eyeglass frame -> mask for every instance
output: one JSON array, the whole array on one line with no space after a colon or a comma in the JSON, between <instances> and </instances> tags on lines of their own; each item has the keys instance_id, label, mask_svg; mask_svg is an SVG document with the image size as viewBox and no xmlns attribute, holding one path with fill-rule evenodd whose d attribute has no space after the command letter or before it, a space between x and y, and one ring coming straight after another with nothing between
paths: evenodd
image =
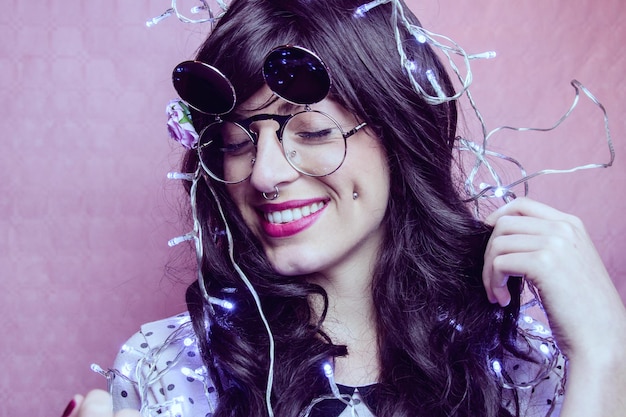
<instances>
[{"instance_id":1,"label":"eyeglass frame","mask_svg":"<svg viewBox=\"0 0 626 417\"><path fill-rule=\"evenodd\" d=\"M252 130L249 126L258 121L271 120L277 122L279 126L275 133L283 151L283 155L291 167L299 173L312 177L322 177L330 175L337 171L343 164L347 155L347 139L355 134L368 124L366 122L362 122L346 132L337 121L337 120L325 112L311 109L307 104L304 110L288 115L271 114L265 113L257 114L245 119L237 121L228 120L224 120L218 117L215 121L203 129L200 135L197 148L198 158L200 163L207 174L216 181L226 184L238 184L248 179L252 174L254 165L256 161L256 152L258 148L258 133ZM314 112L322 115L326 117L335 124L341 133L344 143L344 151L340 162L337 167L327 173L317 175L306 172L296 166L287 156L283 141L283 136L284 130L289 121L297 116L309 112ZM240 128L245 132L255 148L255 156L251 161L250 173L245 177L240 180L234 181L230 181L220 178L207 167L202 159L201 148L206 146L212 142L210 141L204 144L202 140L206 132L211 128L218 124L227 123L232 123Z\"/></svg>"}]
</instances>

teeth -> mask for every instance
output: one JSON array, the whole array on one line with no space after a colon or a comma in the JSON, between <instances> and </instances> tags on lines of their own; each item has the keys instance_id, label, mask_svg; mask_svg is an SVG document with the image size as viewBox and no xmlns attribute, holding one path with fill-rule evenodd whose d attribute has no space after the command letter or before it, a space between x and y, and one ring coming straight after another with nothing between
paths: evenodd
<instances>
[{"instance_id":1,"label":"teeth","mask_svg":"<svg viewBox=\"0 0 626 417\"><path fill-rule=\"evenodd\" d=\"M324 205L323 201L318 203L314 203L310 205L299 208L289 209L275 212L265 213L265 217L268 222L276 224L286 223L299 220L304 217L306 217L320 210Z\"/></svg>"}]
</instances>

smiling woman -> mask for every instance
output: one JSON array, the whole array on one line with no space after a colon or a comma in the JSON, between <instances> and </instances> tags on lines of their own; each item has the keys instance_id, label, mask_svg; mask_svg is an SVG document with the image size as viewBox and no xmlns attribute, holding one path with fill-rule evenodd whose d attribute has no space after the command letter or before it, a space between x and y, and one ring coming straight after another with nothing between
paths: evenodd
<instances>
[{"instance_id":1,"label":"smiling woman","mask_svg":"<svg viewBox=\"0 0 626 417\"><path fill-rule=\"evenodd\" d=\"M375 259L385 228L381 224L386 208L389 183L385 152L378 139L365 129L351 129L351 135L343 134L340 126L356 125L355 117L340 105L327 98L307 109L299 109L283 128L277 130L276 121L266 120L255 123L256 150L253 168L248 180L228 187L228 193L241 214L245 223L262 245L265 255L275 271L287 275L319 274L326 275L328 268L350 269L351 276L359 265L368 265L370 259ZM264 87L240 106L240 111L262 108L263 112L274 113L278 111L282 100L272 101L272 92ZM298 119L305 117L310 119L310 113L314 119L323 119L318 123L306 123L306 130ZM275 190L278 198L268 201L262 193L270 193ZM310 173L322 171L321 175L302 174L305 170ZM291 144L301 142L297 149ZM366 269L364 277L372 274Z\"/></svg>"},{"instance_id":2,"label":"smiling woman","mask_svg":"<svg viewBox=\"0 0 626 417\"><path fill-rule=\"evenodd\" d=\"M626 389L626 311L580 220L524 197L510 203L482 222L474 217L459 193L453 174L457 127L456 90L437 54L438 43L400 1L362 3L357 0L300 1L234 0L192 61L183 62L174 70L174 86L191 111L180 113L179 120L192 122L197 135L188 136L182 177L190 194L199 279L187 292L188 314L145 325L124 347L108 376L116 409L133 408L146 415L323 417L460 416L613 416L626 405L619 393ZM552 331L520 311L525 284L544 302ZM94 416L82 405L68 415ZM394 25L399 13L410 25Z\"/></svg>"}]
</instances>

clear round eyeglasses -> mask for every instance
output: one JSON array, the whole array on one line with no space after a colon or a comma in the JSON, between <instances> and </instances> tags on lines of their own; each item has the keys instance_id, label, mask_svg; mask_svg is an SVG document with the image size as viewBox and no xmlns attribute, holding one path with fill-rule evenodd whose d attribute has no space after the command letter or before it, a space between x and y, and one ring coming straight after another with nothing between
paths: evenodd
<instances>
[{"instance_id":1,"label":"clear round eyeglasses","mask_svg":"<svg viewBox=\"0 0 626 417\"><path fill-rule=\"evenodd\" d=\"M347 151L347 139L367 124L361 123L347 130L329 114L311 109L310 105L321 101L329 94L331 83L330 74L321 59L312 52L299 46L286 45L275 48L267 55L262 69L265 82L275 95L292 104L304 106L304 110L291 115L258 114L244 120L230 120L226 115L235 108L236 100L234 88L228 79L218 69L200 61L186 61L176 67L173 74L174 86L182 99L193 108L203 113L214 115L216 119L201 131L197 147L200 163L207 174L217 181L229 184L239 183L250 177L255 163L260 130L259 122L272 121L277 123L276 136L281 145L285 158L294 169L303 174L316 177L330 175L343 164Z\"/></svg>"},{"instance_id":2,"label":"clear round eyeglasses","mask_svg":"<svg viewBox=\"0 0 626 417\"><path fill-rule=\"evenodd\" d=\"M256 151L259 130L255 126L259 121L271 120L277 122L278 126L276 133L286 159L291 166L300 173L311 176L325 176L333 173L341 166L346 157L347 147L346 139L353 135L366 124L362 123L346 132L334 118L323 112L306 108L305 110L291 115L258 114L247 119L239 121L218 121L205 128L201 133L198 148L201 164L210 176L219 181L232 184L242 182L250 176L256 159Z\"/></svg>"}]
</instances>

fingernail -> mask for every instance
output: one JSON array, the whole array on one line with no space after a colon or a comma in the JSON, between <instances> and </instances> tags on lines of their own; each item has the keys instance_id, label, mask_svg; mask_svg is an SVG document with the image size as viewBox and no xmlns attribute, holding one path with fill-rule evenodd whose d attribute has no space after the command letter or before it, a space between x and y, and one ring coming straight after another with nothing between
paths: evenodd
<instances>
[{"instance_id":1,"label":"fingernail","mask_svg":"<svg viewBox=\"0 0 626 417\"><path fill-rule=\"evenodd\" d=\"M67 406L64 411L62 415L62 417L67 417L71 414L74 409L76 405L76 400L74 399L72 399Z\"/></svg>"}]
</instances>

